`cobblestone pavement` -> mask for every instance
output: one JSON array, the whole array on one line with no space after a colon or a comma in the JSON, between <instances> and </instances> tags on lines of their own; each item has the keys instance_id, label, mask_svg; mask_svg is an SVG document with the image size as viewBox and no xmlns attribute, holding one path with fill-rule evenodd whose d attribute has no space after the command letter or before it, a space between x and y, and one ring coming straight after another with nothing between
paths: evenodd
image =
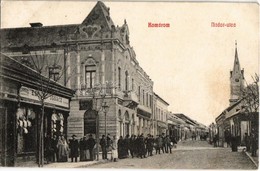
<instances>
[{"instance_id":1,"label":"cobblestone pavement","mask_svg":"<svg viewBox=\"0 0 260 171\"><path fill-rule=\"evenodd\" d=\"M103 164L95 165L87 167L89 168L131 168L160 169L241 169L245 170L252 169L257 169L254 165L246 155L245 153L241 152L231 152L231 148L214 148L205 141L188 141L184 142L178 143L178 148L174 149L172 154L164 154L156 155L144 159L134 158L123 159L116 162L111 162Z\"/></svg>"}]
</instances>

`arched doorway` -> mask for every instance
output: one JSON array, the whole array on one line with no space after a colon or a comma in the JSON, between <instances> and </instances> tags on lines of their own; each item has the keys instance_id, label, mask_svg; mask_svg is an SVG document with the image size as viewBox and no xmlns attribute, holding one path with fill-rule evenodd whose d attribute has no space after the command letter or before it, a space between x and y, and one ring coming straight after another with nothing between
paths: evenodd
<instances>
[{"instance_id":1,"label":"arched doorway","mask_svg":"<svg viewBox=\"0 0 260 171\"><path fill-rule=\"evenodd\" d=\"M84 114L84 135L89 134L96 134L96 122L97 112L94 110L87 110Z\"/></svg>"}]
</instances>

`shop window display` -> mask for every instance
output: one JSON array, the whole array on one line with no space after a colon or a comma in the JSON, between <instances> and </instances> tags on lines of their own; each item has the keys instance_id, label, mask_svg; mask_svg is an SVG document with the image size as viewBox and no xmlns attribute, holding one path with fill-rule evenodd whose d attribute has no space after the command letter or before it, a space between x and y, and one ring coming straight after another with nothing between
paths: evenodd
<instances>
[{"instance_id":1,"label":"shop window display","mask_svg":"<svg viewBox=\"0 0 260 171\"><path fill-rule=\"evenodd\" d=\"M52 136L54 135L58 136L63 135L64 129L64 118L62 114L61 113L55 114L57 113L53 113L52 116Z\"/></svg>"},{"instance_id":2,"label":"shop window display","mask_svg":"<svg viewBox=\"0 0 260 171\"><path fill-rule=\"evenodd\" d=\"M19 107L16 114L17 118L17 141L18 139L17 150L18 154L20 154L30 152L34 152L35 150L36 144L35 146L36 132L36 115L32 108L21 107L20 109Z\"/></svg>"}]
</instances>

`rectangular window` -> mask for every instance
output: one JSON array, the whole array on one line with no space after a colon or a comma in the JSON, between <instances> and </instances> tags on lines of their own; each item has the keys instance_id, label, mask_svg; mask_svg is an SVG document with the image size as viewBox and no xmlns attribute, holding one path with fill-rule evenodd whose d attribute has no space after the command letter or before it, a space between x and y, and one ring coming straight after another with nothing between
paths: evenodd
<instances>
[{"instance_id":1,"label":"rectangular window","mask_svg":"<svg viewBox=\"0 0 260 171\"><path fill-rule=\"evenodd\" d=\"M55 80L53 81L58 81L61 68L60 66L53 66L49 67L49 78Z\"/></svg>"},{"instance_id":2,"label":"rectangular window","mask_svg":"<svg viewBox=\"0 0 260 171\"><path fill-rule=\"evenodd\" d=\"M152 95L148 95L151 97L149 99L150 107L152 107L152 102L153 98L152 100Z\"/></svg>"},{"instance_id":3,"label":"rectangular window","mask_svg":"<svg viewBox=\"0 0 260 171\"><path fill-rule=\"evenodd\" d=\"M148 108L148 104L149 98L148 100L149 96L148 98L148 93L146 93L146 105Z\"/></svg>"},{"instance_id":4,"label":"rectangular window","mask_svg":"<svg viewBox=\"0 0 260 171\"><path fill-rule=\"evenodd\" d=\"M134 91L134 79L132 77L132 91Z\"/></svg>"},{"instance_id":5,"label":"rectangular window","mask_svg":"<svg viewBox=\"0 0 260 171\"><path fill-rule=\"evenodd\" d=\"M145 93L143 89L143 105L145 105Z\"/></svg>"},{"instance_id":6,"label":"rectangular window","mask_svg":"<svg viewBox=\"0 0 260 171\"><path fill-rule=\"evenodd\" d=\"M121 86L121 69L122 68L118 67L118 87L120 90Z\"/></svg>"},{"instance_id":7,"label":"rectangular window","mask_svg":"<svg viewBox=\"0 0 260 171\"><path fill-rule=\"evenodd\" d=\"M95 67L96 69L95 65L89 65L85 67L85 72L86 70L85 76L85 80L86 88L93 88L95 83L95 78L96 72Z\"/></svg>"},{"instance_id":8,"label":"rectangular window","mask_svg":"<svg viewBox=\"0 0 260 171\"><path fill-rule=\"evenodd\" d=\"M138 99L140 103L141 91L141 87L139 85L138 90Z\"/></svg>"}]
</instances>

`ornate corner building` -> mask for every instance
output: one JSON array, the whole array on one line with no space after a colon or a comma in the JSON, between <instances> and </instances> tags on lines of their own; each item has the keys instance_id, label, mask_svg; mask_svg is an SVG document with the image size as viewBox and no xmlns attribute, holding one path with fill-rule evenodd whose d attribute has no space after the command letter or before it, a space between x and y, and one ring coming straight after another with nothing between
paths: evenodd
<instances>
[{"instance_id":1,"label":"ornate corner building","mask_svg":"<svg viewBox=\"0 0 260 171\"><path fill-rule=\"evenodd\" d=\"M49 26L44 26L40 23L30 23L32 27L0 29L1 41L1 49L2 53L15 59L24 65L31 67L34 63L30 60L40 56L47 59L48 63L56 63L52 65L44 64L42 73L70 89L76 92L70 103L70 110L66 125L66 136L69 137L74 134L81 138L87 134L99 135L100 136L106 132L117 137L129 134L156 134L163 131L157 129L161 127L167 128L166 121L168 111L167 107L169 104L162 99L158 98L167 106L160 113L160 117L155 116L158 96L155 97L153 90L153 82L150 78L138 63L134 49L130 44L128 23L125 20L122 26L115 26L110 15L110 9L102 2L98 2L81 24ZM108 110L104 111L104 104L108 105ZM52 129L50 134L54 134L56 130ZM33 60L35 65L38 60Z\"/></svg>"}]
</instances>

